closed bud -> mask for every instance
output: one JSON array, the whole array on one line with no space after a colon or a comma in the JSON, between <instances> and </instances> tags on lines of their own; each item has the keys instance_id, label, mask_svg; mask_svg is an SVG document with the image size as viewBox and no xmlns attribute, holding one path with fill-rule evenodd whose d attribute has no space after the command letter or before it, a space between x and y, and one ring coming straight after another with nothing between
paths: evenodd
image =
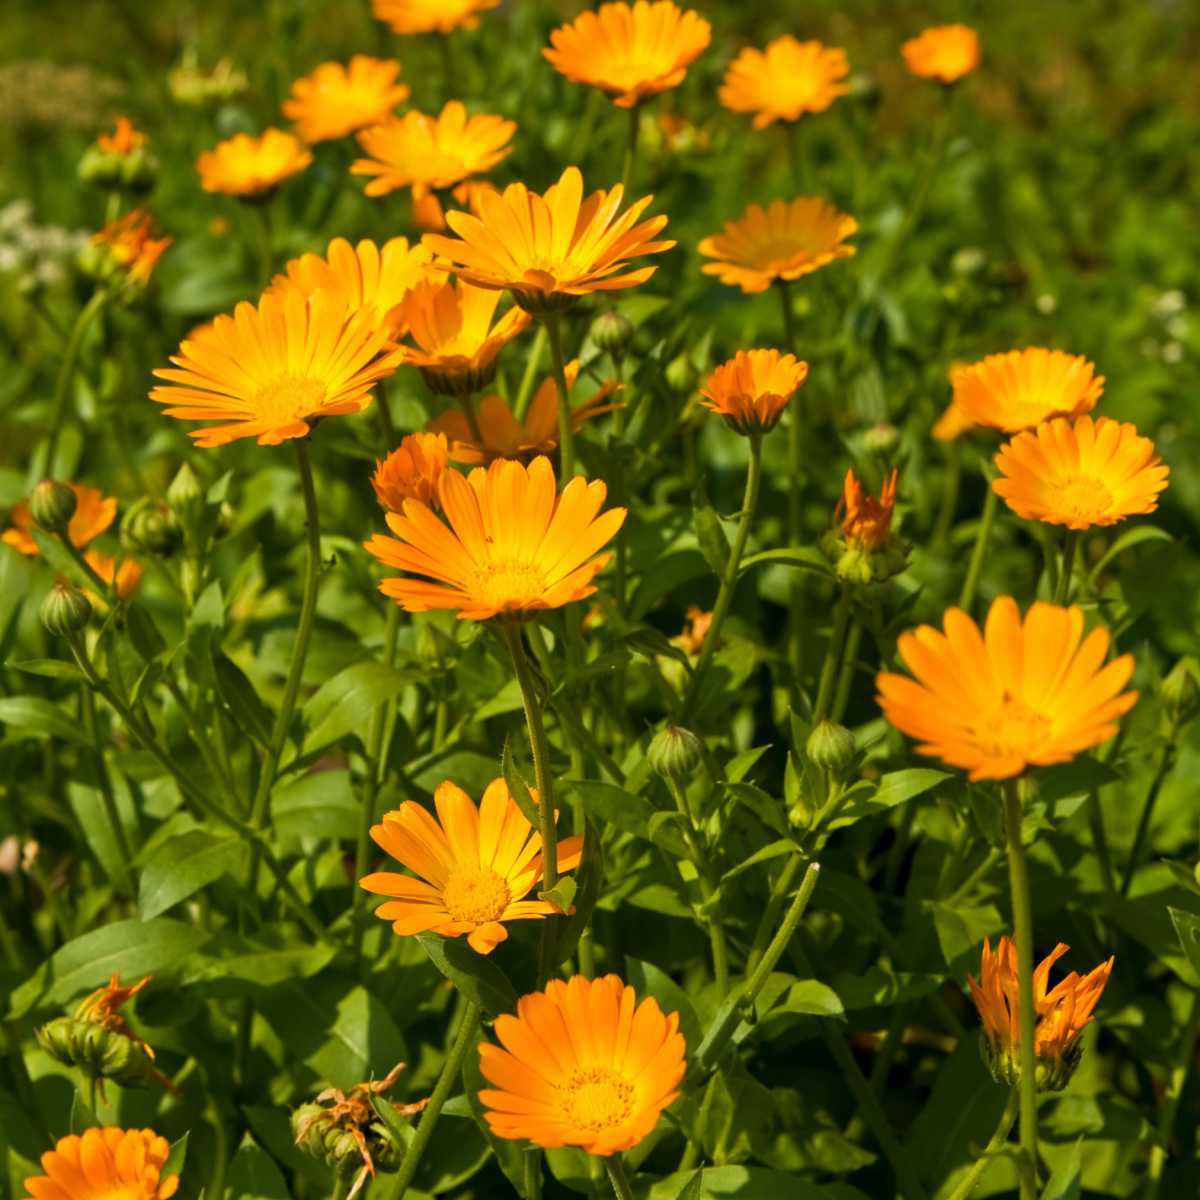
<instances>
[{"instance_id":1,"label":"closed bud","mask_svg":"<svg viewBox=\"0 0 1200 1200\"><path fill-rule=\"evenodd\" d=\"M152 189L158 177L158 160L148 151L143 149L126 156L120 164L119 183L121 187L133 193L145 193Z\"/></svg>"},{"instance_id":2,"label":"closed bud","mask_svg":"<svg viewBox=\"0 0 1200 1200\"><path fill-rule=\"evenodd\" d=\"M169 506L181 523L186 527L204 508L204 494L188 463L183 463L167 490L166 498Z\"/></svg>"},{"instance_id":3,"label":"closed bud","mask_svg":"<svg viewBox=\"0 0 1200 1200\"><path fill-rule=\"evenodd\" d=\"M156 1075L153 1064L144 1044L137 1039L93 1021L76 1017L61 1017L38 1029L35 1034L40 1045L55 1059L77 1069L90 1078L110 1080L124 1087L143 1085Z\"/></svg>"},{"instance_id":4,"label":"closed bud","mask_svg":"<svg viewBox=\"0 0 1200 1200\"><path fill-rule=\"evenodd\" d=\"M179 540L179 529L170 510L147 497L144 497L127 511L121 522L120 537L122 545L126 550L166 556L172 553L177 548Z\"/></svg>"},{"instance_id":5,"label":"closed bud","mask_svg":"<svg viewBox=\"0 0 1200 1200\"><path fill-rule=\"evenodd\" d=\"M1193 720L1200 712L1200 663L1190 656L1179 660L1160 685L1160 699L1168 719L1177 730Z\"/></svg>"},{"instance_id":6,"label":"closed bud","mask_svg":"<svg viewBox=\"0 0 1200 1200\"><path fill-rule=\"evenodd\" d=\"M806 756L816 766L835 775L844 775L853 764L856 753L856 745L853 733L846 727L823 718L812 730L806 744Z\"/></svg>"},{"instance_id":7,"label":"closed bud","mask_svg":"<svg viewBox=\"0 0 1200 1200\"><path fill-rule=\"evenodd\" d=\"M668 724L656 734L650 744L647 755L652 767L665 778L678 782L683 782L692 776L702 761L702 745L698 737L688 730Z\"/></svg>"},{"instance_id":8,"label":"closed bud","mask_svg":"<svg viewBox=\"0 0 1200 1200\"><path fill-rule=\"evenodd\" d=\"M70 522L75 513L77 505L77 494L69 485L53 480L43 480L34 487L29 499L29 510L33 520L42 529L53 534L66 534Z\"/></svg>"},{"instance_id":9,"label":"closed bud","mask_svg":"<svg viewBox=\"0 0 1200 1200\"><path fill-rule=\"evenodd\" d=\"M689 393L694 389L698 375L696 370L686 354L678 354L666 367L664 377L667 384L672 390L678 393Z\"/></svg>"},{"instance_id":10,"label":"closed bud","mask_svg":"<svg viewBox=\"0 0 1200 1200\"><path fill-rule=\"evenodd\" d=\"M84 593L65 580L58 580L43 602L40 615L44 627L53 634L70 638L77 634L87 625L92 613L92 606Z\"/></svg>"},{"instance_id":11,"label":"closed bud","mask_svg":"<svg viewBox=\"0 0 1200 1200\"><path fill-rule=\"evenodd\" d=\"M592 339L599 348L615 359L620 360L628 348L635 332L634 326L630 320L614 309L601 313L593 322L590 330Z\"/></svg>"},{"instance_id":12,"label":"closed bud","mask_svg":"<svg viewBox=\"0 0 1200 1200\"><path fill-rule=\"evenodd\" d=\"M864 446L867 451L881 454L885 454L895 446L899 438L899 432L895 426L889 423L881 423L873 426L867 430L864 436Z\"/></svg>"}]
</instances>

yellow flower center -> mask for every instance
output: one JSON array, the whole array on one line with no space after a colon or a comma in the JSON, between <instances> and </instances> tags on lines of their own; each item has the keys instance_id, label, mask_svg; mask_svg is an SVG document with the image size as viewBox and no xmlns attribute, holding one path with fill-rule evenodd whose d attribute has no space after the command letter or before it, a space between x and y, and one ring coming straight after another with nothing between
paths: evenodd
<instances>
[{"instance_id":1,"label":"yellow flower center","mask_svg":"<svg viewBox=\"0 0 1200 1200\"><path fill-rule=\"evenodd\" d=\"M482 564L469 577L465 590L471 595L499 609L522 609L528 607L543 596L548 585L542 570L536 564L515 561Z\"/></svg>"},{"instance_id":2,"label":"yellow flower center","mask_svg":"<svg viewBox=\"0 0 1200 1200\"><path fill-rule=\"evenodd\" d=\"M1061 513L1083 520L1094 519L1108 511L1113 501L1112 494L1102 481L1085 476L1077 476L1069 479L1057 489L1054 498L1054 508Z\"/></svg>"},{"instance_id":3,"label":"yellow flower center","mask_svg":"<svg viewBox=\"0 0 1200 1200\"><path fill-rule=\"evenodd\" d=\"M597 1132L616 1126L627 1120L633 1108L634 1086L610 1068L594 1067L587 1069L576 1069L561 1088L563 1105L568 1118L575 1127Z\"/></svg>"},{"instance_id":4,"label":"yellow flower center","mask_svg":"<svg viewBox=\"0 0 1200 1200\"><path fill-rule=\"evenodd\" d=\"M318 411L326 399L327 391L326 386L318 380L294 374L284 374L261 386L255 394L253 405L255 412L262 417L282 421L295 419Z\"/></svg>"},{"instance_id":5,"label":"yellow flower center","mask_svg":"<svg viewBox=\"0 0 1200 1200\"><path fill-rule=\"evenodd\" d=\"M990 758L1023 758L1035 747L1044 742L1051 730L1050 720L1018 698L1005 693L1000 703L975 725L974 736L978 745Z\"/></svg>"},{"instance_id":6,"label":"yellow flower center","mask_svg":"<svg viewBox=\"0 0 1200 1200\"><path fill-rule=\"evenodd\" d=\"M508 905L511 897L506 880L492 870L479 867L460 867L451 874L443 888L442 897L446 910L455 921L470 922L481 924L498 920Z\"/></svg>"}]
</instances>

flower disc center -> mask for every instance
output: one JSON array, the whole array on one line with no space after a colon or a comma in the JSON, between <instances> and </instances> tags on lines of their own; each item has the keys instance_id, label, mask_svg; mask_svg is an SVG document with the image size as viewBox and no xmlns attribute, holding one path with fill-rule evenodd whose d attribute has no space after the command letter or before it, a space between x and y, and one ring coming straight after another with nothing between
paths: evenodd
<instances>
[{"instance_id":1,"label":"flower disc center","mask_svg":"<svg viewBox=\"0 0 1200 1200\"><path fill-rule=\"evenodd\" d=\"M1047 717L1032 708L1019 698L1006 693L999 704L984 716L974 731L979 745L989 756L998 758L1025 757L1045 741L1051 733L1051 722Z\"/></svg>"},{"instance_id":2,"label":"flower disc center","mask_svg":"<svg viewBox=\"0 0 1200 1200\"><path fill-rule=\"evenodd\" d=\"M498 920L508 905L511 897L506 881L491 869L462 867L453 872L445 884L442 897L446 910L455 921L470 922L481 924Z\"/></svg>"},{"instance_id":3,"label":"flower disc center","mask_svg":"<svg viewBox=\"0 0 1200 1200\"><path fill-rule=\"evenodd\" d=\"M327 391L325 384L312 378L293 374L284 374L261 386L254 396L254 408L257 415L275 421L286 422L318 411L326 399Z\"/></svg>"},{"instance_id":4,"label":"flower disc center","mask_svg":"<svg viewBox=\"0 0 1200 1200\"><path fill-rule=\"evenodd\" d=\"M628 1118L633 1108L634 1088L625 1078L609 1068L595 1067L587 1069L576 1069L562 1088L564 1108L571 1123L577 1127L597 1132L620 1124Z\"/></svg>"},{"instance_id":5,"label":"flower disc center","mask_svg":"<svg viewBox=\"0 0 1200 1200\"><path fill-rule=\"evenodd\" d=\"M1058 488L1054 507L1063 513L1084 520L1092 520L1106 513L1112 504L1113 498L1112 494L1102 481L1085 476L1077 476L1067 480Z\"/></svg>"},{"instance_id":6,"label":"flower disc center","mask_svg":"<svg viewBox=\"0 0 1200 1200\"><path fill-rule=\"evenodd\" d=\"M541 569L533 563L509 561L480 565L469 580L468 592L500 610L516 610L528 608L543 596L547 588L547 581Z\"/></svg>"}]
</instances>

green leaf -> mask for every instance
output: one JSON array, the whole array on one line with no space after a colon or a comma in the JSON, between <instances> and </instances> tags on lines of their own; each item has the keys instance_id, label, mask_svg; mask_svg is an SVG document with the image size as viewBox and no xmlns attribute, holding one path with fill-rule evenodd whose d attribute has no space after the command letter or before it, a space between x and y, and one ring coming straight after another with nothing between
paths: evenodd
<instances>
[{"instance_id":1,"label":"green leaf","mask_svg":"<svg viewBox=\"0 0 1200 1200\"><path fill-rule=\"evenodd\" d=\"M56 737L80 746L88 745L88 738L81 724L72 718L62 707L38 696L20 696L0 697L0 724L7 726L6 735L15 738L43 738Z\"/></svg>"},{"instance_id":2,"label":"green leaf","mask_svg":"<svg viewBox=\"0 0 1200 1200\"><path fill-rule=\"evenodd\" d=\"M609 826L634 835L644 838L655 811L648 801L613 784L604 781L568 779L564 781L566 787L581 800L589 816L601 827Z\"/></svg>"},{"instance_id":3,"label":"green leaf","mask_svg":"<svg viewBox=\"0 0 1200 1200\"><path fill-rule=\"evenodd\" d=\"M79 683L85 678L75 663L57 659L40 658L6 663L10 668L41 677L61 679Z\"/></svg>"},{"instance_id":4,"label":"green leaf","mask_svg":"<svg viewBox=\"0 0 1200 1200\"><path fill-rule=\"evenodd\" d=\"M305 737L303 753L307 754L349 735L365 738L371 717L377 707L393 699L412 678L410 673L370 659L352 664L325 682L304 707L304 721L309 731Z\"/></svg>"},{"instance_id":5,"label":"green leaf","mask_svg":"<svg viewBox=\"0 0 1200 1200\"><path fill-rule=\"evenodd\" d=\"M131 602L126 606L125 613L126 628L131 644L144 661L155 660L166 648L166 642L149 612L137 602Z\"/></svg>"},{"instance_id":6,"label":"green leaf","mask_svg":"<svg viewBox=\"0 0 1200 1200\"><path fill-rule=\"evenodd\" d=\"M231 1194L241 1200L291 1200L292 1194L282 1173L272 1157L255 1142L248 1132L230 1163L226 1182Z\"/></svg>"},{"instance_id":7,"label":"green leaf","mask_svg":"<svg viewBox=\"0 0 1200 1200\"><path fill-rule=\"evenodd\" d=\"M712 571L721 579L724 575L729 555L729 543L719 517L709 501L702 477L693 494L693 523L699 547Z\"/></svg>"},{"instance_id":8,"label":"green leaf","mask_svg":"<svg viewBox=\"0 0 1200 1200\"><path fill-rule=\"evenodd\" d=\"M446 938L435 933L420 933L417 938L427 955L442 974L452 982L467 999L479 1004L488 1017L515 1012L517 1000L516 991L501 968L489 958L478 954L463 940Z\"/></svg>"},{"instance_id":9,"label":"green leaf","mask_svg":"<svg viewBox=\"0 0 1200 1200\"><path fill-rule=\"evenodd\" d=\"M573 881L575 885L574 911L559 923L556 950L559 963L563 962L574 953L580 937L590 920L601 890L604 869L602 839L597 827L587 822L585 829L581 861L574 874Z\"/></svg>"},{"instance_id":10,"label":"green leaf","mask_svg":"<svg viewBox=\"0 0 1200 1200\"><path fill-rule=\"evenodd\" d=\"M1171 907L1167 907L1183 951L1192 969L1200 976L1200 916Z\"/></svg>"},{"instance_id":11,"label":"green leaf","mask_svg":"<svg viewBox=\"0 0 1200 1200\"><path fill-rule=\"evenodd\" d=\"M196 829L175 837L156 849L146 866L142 869L139 883L138 906L143 920L149 920L163 913L226 873L238 870L245 856L245 843L238 837L218 837L202 829Z\"/></svg>"},{"instance_id":12,"label":"green leaf","mask_svg":"<svg viewBox=\"0 0 1200 1200\"><path fill-rule=\"evenodd\" d=\"M335 946L295 944L282 933L260 931L254 940L229 930L224 930L216 934L200 954L189 960L181 975L180 986L206 985L206 990L214 995L242 997L290 980L302 980L316 975L328 965L336 953Z\"/></svg>"},{"instance_id":13,"label":"green leaf","mask_svg":"<svg viewBox=\"0 0 1200 1200\"><path fill-rule=\"evenodd\" d=\"M689 1049L700 1046L703 1034L699 1019L689 996L665 971L651 963L628 957L624 959L624 979L635 991L639 999L650 996L657 1000L664 1014L678 1013L680 1021L680 1030Z\"/></svg>"},{"instance_id":14,"label":"green leaf","mask_svg":"<svg viewBox=\"0 0 1200 1200\"><path fill-rule=\"evenodd\" d=\"M533 800L529 786L518 769L513 756L510 738L506 736L502 750L501 761L501 772L512 798L526 819L534 829L540 828L540 819L538 809Z\"/></svg>"},{"instance_id":15,"label":"green leaf","mask_svg":"<svg viewBox=\"0 0 1200 1200\"><path fill-rule=\"evenodd\" d=\"M1041 1200L1079 1200L1082 1194L1082 1157L1081 1153L1082 1139L1075 1143L1070 1154L1059 1163L1041 1194Z\"/></svg>"},{"instance_id":16,"label":"green leaf","mask_svg":"<svg viewBox=\"0 0 1200 1200\"><path fill-rule=\"evenodd\" d=\"M544 890L537 893L539 899L558 909L561 914L569 913L574 902L577 886L575 879L569 874L558 879L553 889Z\"/></svg>"},{"instance_id":17,"label":"green leaf","mask_svg":"<svg viewBox=\"0 0 1200 1200\"><path fill-rule=\"evenodd\" d=\"M240 729L264 747L268 744L272 733L273 718L271 712L259 697L252 683L239 666L222 651L214 646L212 654L212 663L216 688L219 698L228 709Z\"/></svg>"},{"instance_id":18,"label":"green leaf","mask_svg":"<svg viewBox=\"0 0 1200 1200\"><path fill-rule=\"evenodd\" d=\"M791 547L760 552L743 558L739 568L739 575L757 566L767 564L789 566L827 576L831 574L830 564L820 550L814 547Z\"/></svg>"},{"instance_id":19,"label":"green leaf","mask_svg":"<svg viewBox=\"0 0 1200 1200\"><path fill-rule=\"evenodd\" d=\"M94 1111L84 1099L81 1091L75 1091L72 1097L69 1126L71 1133L80 1135L88 1129L99 1125L100 1123Z\"/></svg>"},{"instance_id":20,"label":"green leaf","mask_svg":"<svg viewBox=\"0 0 1200 1200\"><path fill-rule=\"evenodd\" d=\"M361 801L355 796L348 770L324 770L310 773L276 791L271 800L271 808L273 827L278 836L288 838L328 838L338 840L351 840L356 838Z\"/></svg>"},{"instance_id":21,"label":"green leaf","mask_svg":"<svg viewBox=\"0 0 1200 1200\"><path fill-rule=\"evenodd\" d=\"M804 1181L791 1174L758 1167L720 1166L693 1171L678 1172L655 1183L646 1194L646 1200L689 1200L696 1196L701 1200L868 1200L862 1192L843 1184L816 1184ZM698 1174L700 1181L700 1191L694 1191L694 1181Z\"/></svg>"},{"instance_id":22,"label":"green leaf","mask_svg":"<svg viewBox=\"0 0 1200 1200\"><path fill-rule=\"evenodd\" d=\"M1155 526L1146 524L1134 527L1116 538L1105 553L1092 568L1088 575L1088 582L1091 587L1105 569L1123 553L1137 545L1157 541L1173 542L1175 539L1167 532Z\"/></svg>"},{"instance_id":23,"label":"green leaf","mask_svg":"<svg viewBox=\"0 0 1200 1200\"><path fill-rule=\"evenodd\" d=\"M835 818L829 822L827 828L831 831L851 825L869 816L889 811L928 791L952 777L949 773L927 768L911 768L884 775L874 790L861 789L839 810Z\"/></svg>"},{"instance_id":24,"label":"green leaf","mask_svg":"<svg viewBox=\"0 0 1200 1200\"><path fill-rule=\"evenodd\" d=\"M182 1174L186 1160L189 1140L189 1132L185 1132L182 1136L170 1145L169 1154L161 1169L162 1174L164 1178L174 1175Z\"/></svg>"}]
</instances>

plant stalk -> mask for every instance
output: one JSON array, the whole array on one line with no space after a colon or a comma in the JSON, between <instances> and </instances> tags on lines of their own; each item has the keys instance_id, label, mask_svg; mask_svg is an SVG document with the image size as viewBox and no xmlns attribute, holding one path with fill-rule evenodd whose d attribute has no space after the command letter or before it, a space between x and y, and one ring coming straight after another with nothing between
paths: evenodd
<instances>
[{"instance_id":1,"label":"plant stalk","mask_svg":"<svg viewBox=\"0 0 1200 1200\"><path fill-rule=\"evenodd\" d=\"M566 378L561 336L561 314L551 313L543 317L543 325L549 342L557 394L557 411L560 457L560 479L564 485L575 475L575 462L569 385Z\"/></svg>"},{"instance_id":2,"label":"plant stalk","mask_svg":"<svg viewBox=\"0 0 1200 1200\"><path fill-rule=\"evenodd\" d=\"M987 1166L993 1161L1006 1143L1017 1116L1019 1105L1019 1090L1013 1089L995 1131L984 1149L947 1200L967 1200Z\"/></svg>"},{"instance_id":3,"label":"plant stalk","mask_svg":"<svg viewBox=\"0 0 1200 1200\"><path fill-rule=\"evenodd\" d=\"M85 335L92 322L101 312L108 300L108 292L99 288L78 315L72 328L63 356L56 382L52 405L52 418L42 472L47 479L55 476L55 460L60 437L66 418L70 388Z\"/></svg>"},{"instance_id":4,"label":"plant stalk","mask_svg":"<svg viewBox=\"0 0 1200 1200\"><path fill-rule=\"evenodd\" d=\"M989 545L997 507L998 498L985 471L985 481L987 485L987 492L983 511L977 531L968 570L959 599L958 607L969 613L975 597L982 567Z\"/></svg>"}]
</instances>

